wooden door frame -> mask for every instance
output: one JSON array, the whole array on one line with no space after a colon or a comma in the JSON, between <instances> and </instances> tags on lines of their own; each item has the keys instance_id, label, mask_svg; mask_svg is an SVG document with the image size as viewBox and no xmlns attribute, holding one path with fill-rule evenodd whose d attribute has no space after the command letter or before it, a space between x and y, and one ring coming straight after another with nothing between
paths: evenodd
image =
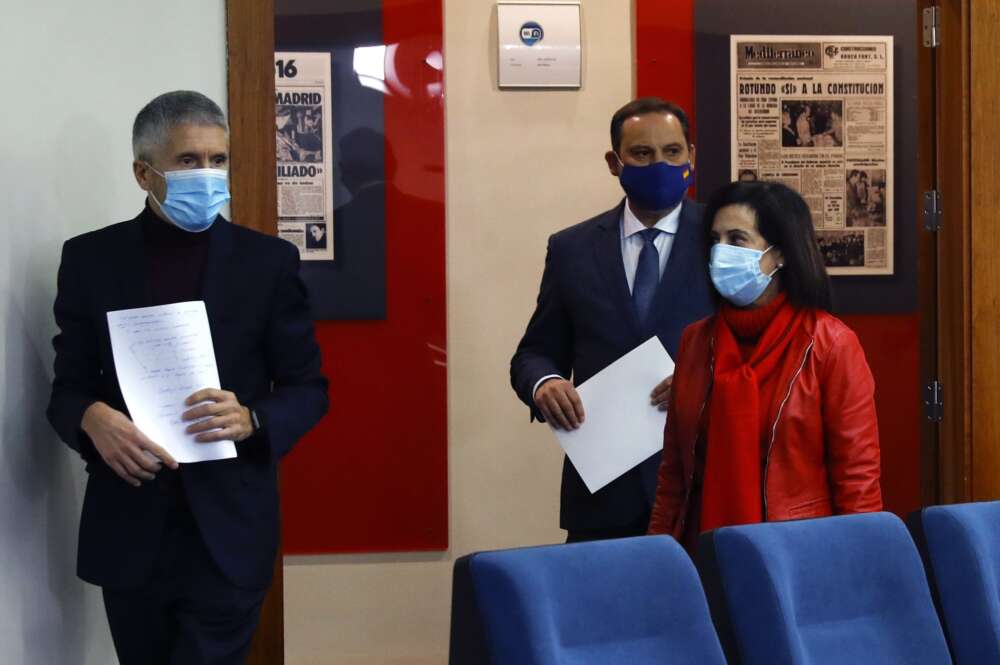
<instances>
[{"instance_id":1,"label":"wooden door frame","mask_svg":"<svg viewBox=\"0 0 1000 665\"><path fill-rule=\"evenodd\" d=\"M918 273L918 304L921 390L938 376L937 262L937 240L934 233L926 229L922 215L907 222L916 226ZM936 119L934 49L918 47L917 60L917 181L915 190L912 194L916 199L915 211L923 210L923 192L935 189L936 171L935 123ZM938 502L939 456L938 425L923 417L921 431L921 505L932 505ZM916 24L914 28L919 35L922 30L922 10L932 5L936 0L917 0Z\"/></svg>"},{"instance_id":2,"label":"wooden door frame","mask_svg":"<svg viewBox=\"0 0 1000 665\"><path fill-rule=\"evenodd\" d=\"M227 38L230 139L232 203L234 222L271 235L277 235L276 156L274 142L275 125L273 56L274 50L274 0L227 0ZM262 182L273 185L262 187Z\"/></svg>"},{"instance_id":3,"label":"wooden door frame","mask_svg":"<svg viewBox=\"0 0 1000 665\"><path fill-rule=\"evenodd\" d=\"M972 350L972 287L970 189L971 185L969 0L941 0L939 4L941 44L935 49L937 189L941 192L944 213L937 241L938 331L938 375L944 389L943 418L939 426L939 441L937 465L937 503L950 503L972 500L971 457L973 436L971 378Z\"/></svg>"},{"instance_id":4,"label":"wooden door frame","mask_svg":"<svg viewBox=\"0 0 1000 665\"><path fill-rule=\"evenodd\" d=\"M991 36L1000 28L1000 8L996 3L967 0L940 0L941 43L936 52L937 98L937 153L938 181L945 213L938 241L939 369L945 391L944 416L940 431L938 500L944 503L1000 499L1000 287L1000 187L1000 146L995 138L995 101L1000 91L1000 73L996 65Z\"/></svg>"},{"instance_id":5,"label":"wooden door frame","mask_svg":"<svg viewBox=\"0 0 1000 665\"><path fill-rule=\"evenodd\" d=\"M971 267L971 306L969 327L971 332L971 382L969 386L971 401L972 446L969 456L971 499L978 501L1000 499L1000 358L1000 212L1000 144L996 139L996 100L1000 92L1000 72L996 62L995 36L1000 27L1000 5L996 2L965 1L968 8L969 118L969 200L970 218L969 243Z\"/></svg>"},{"instance_id":6,"label":"wooden door frame","mask_svg":"<svg viewBox=\"0 0 1000 665\"><path fill-rule=\"evenodd\" d=\"M277 207L273 54L274 50L274 0L227 0L228 99L230 134L232 213L234 222L271 235L277 234ZM275 563L273 584L265 600L247 663L251 665L284 665L283 569L280 548Z\"/></svg>"}]
</instances>

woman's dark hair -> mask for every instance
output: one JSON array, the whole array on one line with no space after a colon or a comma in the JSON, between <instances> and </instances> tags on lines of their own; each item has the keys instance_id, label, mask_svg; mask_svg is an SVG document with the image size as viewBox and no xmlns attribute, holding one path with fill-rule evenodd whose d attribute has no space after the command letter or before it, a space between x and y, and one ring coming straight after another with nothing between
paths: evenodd
<instances>
[{"instance_id":1,"label":"woman's dark hair","mask_svg":"<svg viewBox=\"0 0 1000 665\"><path fill-rule=\"evenodd\" d=\"M780 250L783 256L782 285L792 306L803 308L816 308L828 311L832 309L831 285L816 239L812 218L807 204L799 194L783 184L772 182L732 182L712 195L705 212L706 247L712 247L712 222L722 208L732 205L746 206L754 212L758 231L768 243Z\"/></svg>"}]
</instances>

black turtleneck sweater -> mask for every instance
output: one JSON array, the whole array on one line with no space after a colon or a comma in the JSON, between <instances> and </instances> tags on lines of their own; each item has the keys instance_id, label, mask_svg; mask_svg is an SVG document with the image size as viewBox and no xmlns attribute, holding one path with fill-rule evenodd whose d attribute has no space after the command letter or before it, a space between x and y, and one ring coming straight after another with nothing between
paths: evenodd
<instances>
[{"instance_id":1,"label":"black turtleneck sweater","mask_svg":"<svg viewBox=\"0 0 1000 665\"><path fill-rule=\"evenodd\" d=\"M188 232L157 216L147 204L139 219L142 231L147 286L151 306L200 300L204 273L207 262L210 236L208 231L198 233ZM158 486L169 495L176 515L186 515L188 510L183 490L178 473L165 467L158 473Z\"/></svg>"},{"instance_id":2,"label":"black turtleneck sweater","mask_svg":"<svg viewBox=\"0 0 1000 665\"><path fill-rule=\"evenodd\" d=\"M147 283L152 305L160 305L201 299L202 282L207 260L210 236L208 231L198 233L188 232L157 216L147 204L139 219L142 230Z\"/></svg>"}]
</instances>

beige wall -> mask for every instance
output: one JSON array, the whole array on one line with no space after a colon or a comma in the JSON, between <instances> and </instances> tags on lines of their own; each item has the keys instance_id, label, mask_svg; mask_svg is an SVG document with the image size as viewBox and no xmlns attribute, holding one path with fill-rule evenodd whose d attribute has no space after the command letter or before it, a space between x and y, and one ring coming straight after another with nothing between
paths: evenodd
<instances>
[{"instance_id":1,"label":"beige wall","mask_svg":"<svg viewBox=\"0 0 1000 665\"><path fill-rule=\"evenodd\" d=\"M450 552L439 555L288 557L285 568L286 650L288 665L437 665L447 662L451 570L454 558L479 550L559 541L565 534L558 529L558 486L562 455L544 426L529 424L527 411L508 386L508 361L535 303L548 234L612 207L621 191L603 165L610 114L632 96L631 3L626 0L583 0L584 86L581 91L497 91L494 0L445 0L445 38L447 119L447 156L450 515Z\"/></svg>"}]
</instances>

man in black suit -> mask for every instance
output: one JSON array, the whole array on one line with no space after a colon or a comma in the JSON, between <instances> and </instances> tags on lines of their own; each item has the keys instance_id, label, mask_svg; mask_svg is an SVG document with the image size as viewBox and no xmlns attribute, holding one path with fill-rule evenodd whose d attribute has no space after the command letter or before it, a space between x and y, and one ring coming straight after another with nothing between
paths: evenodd
<instances>
[{"instance_id":1,"label":"man in black suit","mask_svg":"<svg viewBox=\"0 0 1000 665\"><path fill-rule=\"evenodd\" d=\"M47 416L62 440L82 456L89 474L80 527L78 576L102 587L112 636L121 665L235 664L244 662L278 553L279 511L276 476L278 461L327 411L327 390L304 289L298 277L298 252L291 244L229 223L217 214L228 199L228 129L219 106L199 93L180 91L160 95L140 111L133 126L134 176L147 195L146 207L136 218L73 238L64 244L54 311L60 332L55 338L55 377ZM183 418L198 442L235 440L237 458L181 465L135 426L128 414L114 365L106 314L111 311L195 300L205 301L222 389L199 389L187 399Z\"/></svg>"},{"instance_id":2,"label":"man in black suit","mask_svg":"<svg viewBox=\"0 0 1000 665\"><path fill-rule=\"evenodd\" d=\"M693 176L694 156L686 113L676 105L657 98L641 98L623 106L611 120L611 150L604 155L610 173L620 180L627 198L611 210L551 236L537 306L511 363L511 383L521 400L529 406L533 417L564 429L586 427L584 408L574 388L656 334L674 357L682 330L689 324L712 313L714 300L707 269L707 253L701 206L684 197ZM658 453L592 495L569 460L563 462L560 526L568 532L568 542L640 535L646 531L655 490L659 458ZM650 392L651 404L665 409L672 377L667 377Z\"/></svg>"}]
</instances>

